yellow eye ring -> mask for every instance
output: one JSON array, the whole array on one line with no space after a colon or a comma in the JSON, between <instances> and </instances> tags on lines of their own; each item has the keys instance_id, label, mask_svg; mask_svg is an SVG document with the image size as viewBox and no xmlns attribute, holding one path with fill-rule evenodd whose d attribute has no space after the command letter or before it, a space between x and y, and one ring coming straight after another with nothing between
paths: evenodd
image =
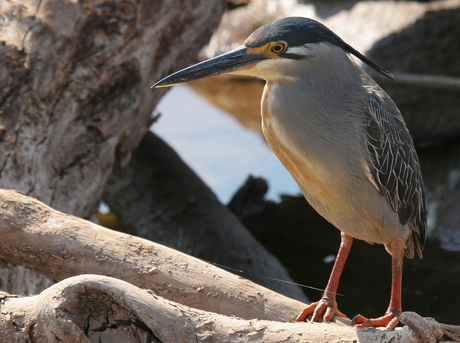
<instances>
[{"instance_id":1,"label":"yellow eye ring","mask_svg":"<svg viewBox=\"0 0 460 343\"><path fill-rule=\"evenodd\" d=\"M279 42L275 44L271 47L271 52L278 54L279 54L283 53L286 49L287 45L285 43Z\"/></svg>"}]
</instances>

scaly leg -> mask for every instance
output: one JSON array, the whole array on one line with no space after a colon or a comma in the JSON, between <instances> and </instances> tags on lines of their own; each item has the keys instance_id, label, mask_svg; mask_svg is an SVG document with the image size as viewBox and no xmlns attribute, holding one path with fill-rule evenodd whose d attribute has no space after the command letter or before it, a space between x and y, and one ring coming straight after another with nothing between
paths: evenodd
<instances>
[{"instance_id":1,"label":"scaly leg","mask_svg":"<svg viewBox=\"0 0 460 343\"><path fill-rule=\"evenodd\" d=\"M348 317L338 310L336 299L336 295L340 278L353 241L353 237L347 235L342 232L341 235L341 244L326 288L320 301L312 303L300 313L296 319L297 322L305 321L308 316L312 315L311 322L318 322L322 316L323 321L327 322L331 321L335 314L336 315L344 318Z\"/></svg>"},{"instance_id":2,"label":"scaly leg","mask_svg":"<svg viewBox=\"0 0 460 343\"><path fill-rule=\"evenodd\" d=\"M362 315L358 315L352 319L357 328L363 328L372 326L375 327L385 327L390 330L394 329L399 322L399 318L402 312L401 299L402 273L403 260L405 245L405 239L401 237L390 242L390 249L392 256L392 280L391 295L389 307L384 316L374 319L368 319Z\"/></svg>"}]
</instances>

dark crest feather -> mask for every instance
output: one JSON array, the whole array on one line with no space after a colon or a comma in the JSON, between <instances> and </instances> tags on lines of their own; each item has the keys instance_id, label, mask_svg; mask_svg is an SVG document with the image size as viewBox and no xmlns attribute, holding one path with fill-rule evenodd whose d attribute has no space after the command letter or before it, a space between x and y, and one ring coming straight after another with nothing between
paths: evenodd
<instances>
[{"instance_id":1,"label":"dark crest feather","mask_svg":"<svg viewBox=\"0 0 460 343\"><path fill-rule=\"evenodd\" d=\"M255 47L262 46L272 41L283 40L287 42L289 46L299 46L310 43L317 43L326 42L341 48L348 53L352 54L381 74L393 80L395 79L392 74L375 63L363 55L355 49L346 43L337 35L324 25L312 19L301 17L287 17L263 26L256 30L244 43L248 47Z\"/></svg>"}]
</instances>

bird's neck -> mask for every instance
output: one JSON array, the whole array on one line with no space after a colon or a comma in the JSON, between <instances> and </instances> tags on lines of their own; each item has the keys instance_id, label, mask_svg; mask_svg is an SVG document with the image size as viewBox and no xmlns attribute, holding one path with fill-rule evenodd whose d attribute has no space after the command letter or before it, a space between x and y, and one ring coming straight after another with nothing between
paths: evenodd
<instances>
[{"instance_id":1,"label":"bird's neck","mask_svg":"<svg viewBox=\"0 0 460 343\"><path fill-rule=\"evenodd\" d=\"M347 142L357 142L351 147L360 147L357 141L361 139L362 127L362 116L366 102L366 93L362 86L360 75L360 69L342 52L337 57L347 60L338 61L333 58L326 59L326 61L337 61L327 64L323 61L317 59L307 62L294 82L282 83L271 80L267 80L262 100L262 122L264 134L269 142L272 136L285 140L287 144L300 153L311 159L312 163L316 160L320 161L324 151L330 151L330 158L339 161L345 156L350 156L349 148L339 143L341 139ZM351 152L352 156L362 156L357 152Z\"/></svg>"},{"instance_id":2,"label":"bird's neck","mask_svg":"<svg viewBox=\"0 0 460 343\"><path fill-rule=\"evenodd\" d=\"M297 122L303 122L316 127L326 127L333 122L336 126L345 125L351 120L346 115L359 116L366 102L367 93L362 84L361 77L362 69L355 64L343 51L328 52L336 56L323 56L319 58L313 57L299 69L298 75L289 82L268 79L262 100L262 118L268 118L274 116L280 116L293 115L302 117L291 119Z\"/></svg>"}]
</instances>

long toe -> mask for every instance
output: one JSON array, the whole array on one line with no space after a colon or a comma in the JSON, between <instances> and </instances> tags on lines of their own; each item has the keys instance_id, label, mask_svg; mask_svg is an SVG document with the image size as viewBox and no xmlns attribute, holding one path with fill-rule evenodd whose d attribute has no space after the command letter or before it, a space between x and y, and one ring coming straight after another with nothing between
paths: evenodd
<instances>
[{"instance_id":1,"label":"long toe","mask_svg":"<svg viewBox=\"0 0 460 343\"><path fill-rule=\"evenodd\" d=\"M376 327L385 327L388 329L393 330L399 322L400 313L388 313L383 316L378 318L372 319L368 319L362 315L358 315L353 318L353 324L355 324L357 328Z\"/></svg>"},{"instance_id":2,"label":"long toe","mask_svg":"<svg viewBox=\"0 0 460 343\"><path fill-rule=\"evenodd\" d=\"M309 320L313 322L330 322L334 316L340 316L338 317L348 318L347 316L338 310L336 301L324 298L319 301L312 303L306 308L297 316L296 321L299 322Z\"/></svg>"}]
</instances>

